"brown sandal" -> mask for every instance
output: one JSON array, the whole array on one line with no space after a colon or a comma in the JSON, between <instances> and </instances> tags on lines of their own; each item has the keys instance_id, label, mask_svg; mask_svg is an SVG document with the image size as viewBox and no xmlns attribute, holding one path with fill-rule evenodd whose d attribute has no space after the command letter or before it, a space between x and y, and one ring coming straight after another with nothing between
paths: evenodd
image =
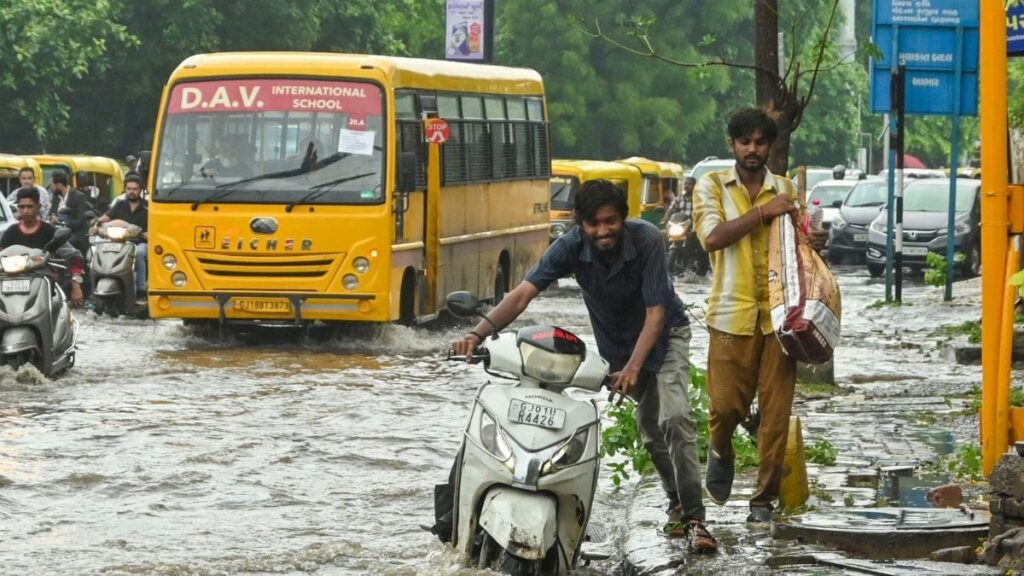
<instances>
[{"instance_id":1,"label":"brown sandal","mask_svg":"<svg viewBox=\"0 0 1024 576\"><path fill-rule=\"evenodd\" d=\"M718 548L717 540L711 534L700 520L689 520L684 527L685 534L689 541L689 546L691 553L700 554L708 554L716 552Z\"/></svg>"}]
</instances>

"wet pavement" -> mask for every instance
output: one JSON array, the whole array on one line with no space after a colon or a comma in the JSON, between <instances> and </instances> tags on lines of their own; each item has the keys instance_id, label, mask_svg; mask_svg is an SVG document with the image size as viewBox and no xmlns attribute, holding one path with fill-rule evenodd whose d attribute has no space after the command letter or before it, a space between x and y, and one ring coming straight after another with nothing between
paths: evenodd
<instances>
[{"instance_id":1,"label":"wet pavement","mask_svg":"<svg viewBox=\"0 0 1024 576\"><path fill-rule=\"evenodd\" d=\"M952 303L942 302L941 289L915 284L904 288L904 306L879 306L876 302L884 297L884 285L860 275L854 267L837 268L843 295L843 342L835 357L836 388L799 384L793 412L801 417L805 449L823 438L839 451L834 466L807 465L811 495L804 520L854 530L864 517L886 506L927 507L926 492L951 480L940 464L961 446L977 443L977 417L963 414L971 402L961 396L980 383L980 366L955 363L955 348L967 345L966 338L943 335L937 328L979 319L980 286L978 279L956 284ZM649 477L639 485L629 506L627 523L631 528L625 547L626 575L709 574L949 574L1000 573L987 568L916 561L880 564L861 560L851 562L849 553L836 553L835 540L822 539L824 546L774 538L768 525L746 524L747 498L752 494L756 471L739 474L732 499L723 507L708 505L709 526L722 546L715 557L690 557L683 542L668 540L658 532L664 521L664 501L659 484ZM907 515L945 514L955 521L978 525L988 513L978 512L973 522L956 510L920 509ZM874 551L861 546L860 557L879 557L875 552L894 544L896 529L878 535ZM971 527L965 539L976 545L985 536L986 527ZM983 487L966 485L967 502L977 504ZM811 535L775 527L775 534L815 540ZM847 538L847 549L855 550L853 538ZM892 558L896 547L881 555ZM870 524L881 530L882 519ZM795 514L791 523L800 524Z\"/></svg>"},{"instance_id":2,"label":"wet pavement","mask_svg":"<svg viewBox=\"0 0 1024 576\"><path fill-rule=\"evenodd\" d=\"M476 387L484 376L474 367L440 361L442 348L466 327L403 328L389 325L377 338L343 337L305 342L299 333L284 333L254 341L233 338L216 343L194 336L179 323L120 320L83 315L78 365L67 375L51 382L28 370L0 373L0 570L4 574L377 574L394 575L486 573L459 567L458 559L417 525L432 521L432 485L445 477ZM807 397L797 410L804 415L805 445L825 436L840 450L836 467L815 472L823 479L887 464L923 463L958 444L977 442L977 423L970 418L952 419L936 428L933 413L958 410L966 400L944 398L967 391L980 380L980 367L955 364L949 352L950 337L933 335L937 326L978 319L978 300L942 305L940 289L911 284L904 291L908 307L867 309L883 297L884 287L858 266L838 268L844 299L844 340L835 360L839 393ZM696 571L722 574L811 573L800 567L769 567L767 560L792 546L745 527L742 495L737 505L717 509L715 530L725 546L718 558L701 560ZM554 323L581 333L592 344L586 311L572 282L564 282L535 301L519 323ZM623 520L637 487L635 479L615 488L604 466L595 505L595 520L609 527L611 542L627 545L634 534ZM689 278L676 284L687 302L704 305L708 282ZM819 489L841 504L849 493L858 505L870 499L835 480ZM584 575L621 575L620 553L577 572ZM692 356L698 366L706 363L707 333L695 326ZM686 556L673 549L664 551L670 562ZM913 405L929 416L915 424ZM842 432L871 428L871 435Z\"/></svg>"}]
</instances>

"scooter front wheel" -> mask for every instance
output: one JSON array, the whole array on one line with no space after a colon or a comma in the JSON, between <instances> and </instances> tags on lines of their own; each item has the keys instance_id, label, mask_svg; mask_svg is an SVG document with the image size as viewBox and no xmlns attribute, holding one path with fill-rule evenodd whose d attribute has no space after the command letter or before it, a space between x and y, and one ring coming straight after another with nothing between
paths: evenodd
<instances>
[{"instance_id":1,"label":"scooter front wheel","mask_svg":"<svg viewBox=\"0 0 1024 576\"><path fill-rule=\"evenodd\" d=\"M8 356L6 359L6 364L16 371L22 366L31 362L31 353L28 351L24 351Z\"/></svg>"}]
</instances>

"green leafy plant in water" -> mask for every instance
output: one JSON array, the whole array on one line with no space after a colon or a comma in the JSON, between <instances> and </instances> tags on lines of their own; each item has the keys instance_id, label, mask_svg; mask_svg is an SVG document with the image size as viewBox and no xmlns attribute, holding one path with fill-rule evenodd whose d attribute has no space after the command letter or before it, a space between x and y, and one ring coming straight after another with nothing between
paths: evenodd
<instances>
[{"instance_id":1,"label":"green leafy plant in water","mask_svg":"<svg viewBox=\"0 0 1024 576\"><path fill-rule=\"evenodd\" d=\"M1009 278L1009 283L1017 287L1018 294L1024 298L1024 269L1016 273Z\"/></svg>"},{"instance_id":2,"label":"green leafy plant in water","mask_svg":"<svg viewBox=\"0 0 1024 576\"><path fill-rule=\"evenodd\" d=\"M944 286L946 281L947 269L947 263L945 257L937 253L929 252L926 257L926 262L928 267L925 271L924 276L925 283L932 286ZM954 263L962 263L966 258L963 253L957 252L954 255Z\"/></svg>"},{"instance_id":3,"label":"green leafy plant in water","mask_svg":"<svg viewBox=\"0 0 1024 576\"><path fill-rule=\"evenodd\" d=\"M612 421L611 425L606 426L602 432L602 456L609 456L624 455L627 462L608 462L612 472L611 480L615 486L619 486L623 480L630 477L628 467L640 475L654 469L650 456L645 447L636 422L635 409L635 403L627 401L620 406L610 404L604 415Z\"/></svg>"},{"instance_id":4,"label":"green leafy plant in water","mask_svg":"<svg viewBox=\"0 0 1024 576\"><path fill-rule=\"evenodd\" d=\"M622 481L630 478L630 471L641 475L653 470L653 464L644 444L636 421L635 404L628 401L619 406L609 404L605 411L605 416L612 422L603 428L601 451L604 457L625 456L625 461L609 461L608 465L612 472L611 480L615 486L620 486ZM700 461L706 461L708 445L708 419L710 400L707 389L706 371L691 365L689 372L691 383L689 391L690 410L697 433L697 443ZM736 469L740 471L758 466L758 451L753 441L742 429L738 429L733 438L733 447L736 458Z\"/></svg>"},{"instance_id":5,"label":"green leafy plant in water","mask_svg":"<svg viewBox=\"0 0 1024 576\"><path fill-rule=\"evenodd\" d=\"M910 306L913 304L899 301L895 301L876 300L876 301L867 306L866 309L871 310L875 310L880 309L886 307L893 307Z\"/></svg>"},{"instance_id":6,"label":"green leafy plant in water","mask_svg":"<svg viewBox=\"0 0 1024 576\"><path fill-rule=\"evenodd\" d=\"M814 444L805 448L805 455L807 462L830 466L835 464L839 450L831 445L827 439L821 438L816 440Z\"/></svg>"},{"instance_id":7,"label":"green leafy plant in water","mask_svg":"<svg viewBox=\"0 0 1024 576\"><path fill-rule=\"evenodd\" d=\"M947 471L959 479L968 479L972 481L978 480L981 476L982 459L980 446L974 445L964 445L957 449L955 453L942 459L938 464L938 469Z\"/></svg>"},{"instance_id":8,"label":"green leafy plant in water","mask_svg":"<svg viewBox=\"0 0 1024 576\"><path fill-rule=\"evenodd\" d=\"M940 326L933 334L940 334L950 336L967 335L969 343L981 343L981 325L980 320L971 320L955 325Z\"/></svg>"}]
</instances>

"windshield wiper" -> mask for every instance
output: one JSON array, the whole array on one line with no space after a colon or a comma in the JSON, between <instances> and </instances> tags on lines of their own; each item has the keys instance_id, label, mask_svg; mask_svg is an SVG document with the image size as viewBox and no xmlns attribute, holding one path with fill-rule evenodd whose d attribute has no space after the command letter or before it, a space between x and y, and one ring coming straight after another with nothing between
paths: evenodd
<instances>
[{"instance_id":1,"label":"windshield wiper","mask_svg":"<svg viewBox=\"0 0 1024 576\"><path fill-rule=\"evenodd\" d=\"M197 200L192 205L192 211L196 210L199 205L224 198L241 189L242 185L255 181L264 180L281 179L300 175L320 169L339 161L348 156L348 153L335 153L319 162L315 162L315 155L308 152L300 167L246 178L233 182L222 184L215 187L218 192L206 198Z\"/></svg>"},{"instance_id":2,"label":"windshield wiper","mask_svg":"<svg viewBox=\"0 0 1024 576\"><path fill-rule=\"evenodd\" d=\"M304 204L317 198L330 191L332 187L343 183L362 178L375 175L376 171L352 176L344 177L324 183L316 185L311 187L311 192L294 202L287 204L285 208L285 212L291 212L298 204Z\"/></svg>"}]
</instances>

